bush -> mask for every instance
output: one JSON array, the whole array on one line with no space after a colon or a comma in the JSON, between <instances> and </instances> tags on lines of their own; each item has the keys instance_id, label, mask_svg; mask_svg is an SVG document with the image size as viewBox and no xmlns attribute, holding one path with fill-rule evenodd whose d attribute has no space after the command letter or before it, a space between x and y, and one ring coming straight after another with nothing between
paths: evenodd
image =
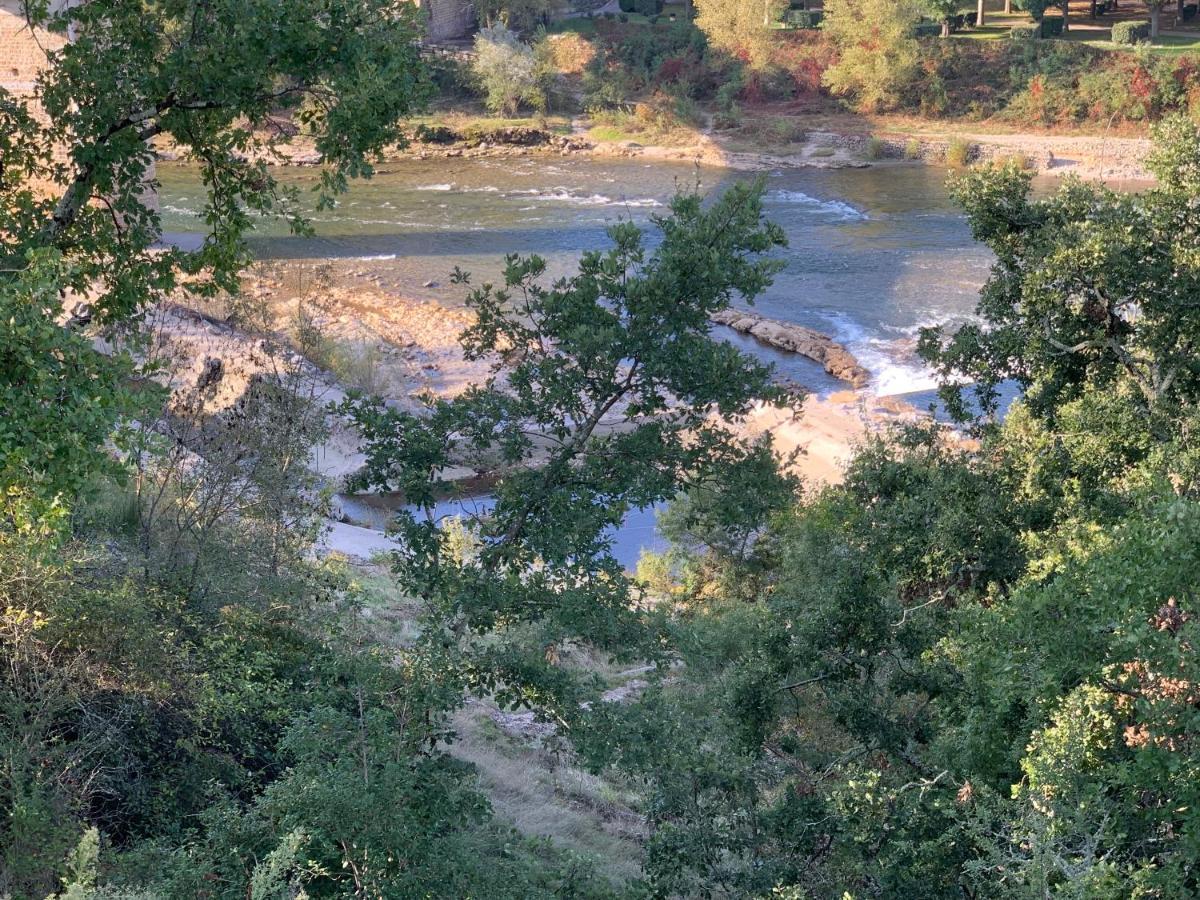
<instances>
[{"instance_id":1,"label":"bush","mask_svg":"<svg viewBox=\"0 0 1200 900\"><path fill-rule=\"evenodd\" d=\"M545 94L540 85L537 63L533 49L520 41L514 34L501 24L480 30L475 40L476 57L473 63L473 70L485 95L485 102L492 112L512 117L516 115L523 103L539 109L545 108Z\"/></svg>"},{"instance_id":2,"label":"bush","mask_svg":"<svg viewBox=\"0 0 1200 900\"><path fill-rule=\"evenodd\" d=\"M815 29L819 28L824 17L824 12L820 10L789 9L784 11L781 17L781 22L793 28L802 29Z\"/></svg>"},{"instance_id":3,"label":"bush","mask_svg":"<svg viewBox=\"0 0 1200 900\"><path fill-rule=\"evenodd\" d=\"M870 136L865 142L863 148L863 154L866 159L871 160L877 160L882 158L886 153L886 145L884 141L874 136Z\"/></svg>"},{"instance_id":4,"label":"bush","mask_svg":"<svg viewBox=\"0 0 1200 900\"><path fill-rule=\"evenodd\" d=\"M919 160L923 158L922 145L915 139L910 139L905 143L904 154L904 158L910 160Z\"/></svg>"},{"instance_id":5,"label":"bush","mask_svg":"<svg viewBox=\"0 0 1200 900\"><path fill-rule=\"evenodd\" d=\"M976 153L976 147L970 142L960 138L955 138L948 145L945 156L946 164L954 168L965 168Z\"/></svg>"},{"instance_id":6,"label":"bush","mask_svg":"<svg viewBox=\"0 0 1200 900\"><path fill-rule=\"evenodd\" d=\"M913 36L917 38L932 37L940 36L942 32L942 24L933 22L921 22L916 24L913 30Z\"/></svg>"},{"instance_id":7,"label":"bush","mask_svg":"<svg viewBox=\"0 0 1200 900\"><path fill-rule=\"evenodd\" d=\"M582 73L592 61L597 53L594 45L580 35L572 32L547 35L539 42L539 49L544 47L548 64L555 72L565 75L577 75Z\"/></svg>"},{"instance_id":8,"label":"bush","mask_svg":"<svg viewBox=\"0 0 1200 900\"><path fill-rule=\"evenodd\" d=\"M656 17L662 12L663 6L662 0L634 0L635 11L649 19Z\"/></svg>"},{"instance_id":9,"label":"bush","mask_svg":"<svg viewBox=\"0 0 1200 900\"><path fill-rule=\"evenodd\" d=\"M1032 40L1041 37L1041 29L1039 24L1023 24L1014 26L1010 29L1010 38L1016 40Z\"/></svg>"},{"instance_id":10,"label":"bush","mask_svg":"<svg viewBox=\"0 0 1200 900\"><path fill-rule=\"evenodd\" d=\"M1043 18L1040 22L1040 37L1044 38L1061 37L1064 25L1064 20L1060 17Z\"/></svg>"},{"instance_id":11,"label":"bush","mask_svg":"<svg viewBox=\"0 0 1200 900\"><path fill-rule=\"evenodd\" d=\"M620 11L628 14L636 11L636 0L619 0L619 7Z\"/></svg>"},{"instance_id":12,"label":"bush","mask_svg":"<svg viewBox=\"0 0 1200 900\"><path fill-rule=\"evenodd\" d=\"M1131 45L1150 40L1150 23L1145 21L1122 21L1113 25L1111 31L1111 40L1114 44Z\"/></svg>"}]
</instances>

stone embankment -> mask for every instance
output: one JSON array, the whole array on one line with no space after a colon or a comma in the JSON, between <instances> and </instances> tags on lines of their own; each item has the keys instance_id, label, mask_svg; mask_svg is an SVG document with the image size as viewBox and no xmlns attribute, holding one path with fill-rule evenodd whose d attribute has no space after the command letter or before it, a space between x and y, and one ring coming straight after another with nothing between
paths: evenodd
<instances>
[{"instance_id":1,"label":"stone embankment","mask_svg":"<svg viewBox=\"0 0 1200 900\"><path fill-rule=\"evenodd\" d=\"M865 387L870 379L870 374L847 349L828 336L800 325L776 320L743 310L729 309L712 315L713 321L749 335L773 347L802 355L822 365L827 373L855 388Z\"/></svg>"}]
</instances>

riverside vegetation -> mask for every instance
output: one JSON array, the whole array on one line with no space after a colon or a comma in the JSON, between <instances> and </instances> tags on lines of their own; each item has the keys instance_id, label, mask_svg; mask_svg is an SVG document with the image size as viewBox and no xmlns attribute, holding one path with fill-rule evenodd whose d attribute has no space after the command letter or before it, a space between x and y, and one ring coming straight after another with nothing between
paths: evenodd
<instances>
[{"instance_id":1,"label":"riverside vegetation","mask_svg":"<svg viewBox=\"0 0 1200 900\"><path fill-rule=\"evenodd\" d=\"M542 26L515 3L511 17L490 15L493 26L477 35L477 60L439 56L435 66L438 94L433 120L450 122L479 113L481 99L493 115L586 116L593 140L670 144L693 140L697 131L708 131L733 148L785 145L801 141L808 130L828 128L906 131L934 128L1037 129L1143 134L1148 124L1177 112L1200 118L1200 51L1200 39L1181 31L1161 46L1112 44L1094 11L1078 5L1071 13L1077 27L1059 39L1008 39L1034 19L1041 21L1047 4L1029 2L1011 16L989 11L1001 24L972 28L967 24L946 37L929 36L929 22L961 24L974 18L957 4L898 0L829 0L822 12L788 11L787 5L731 0L697 0L693 22L687 5L565 19ZM765 19L802 17L806 28L764 28Z\"/></svg>"},{"instance_id":2,"label":"riverside vegetation","mask_svg":"<svg viewBox=\"0 0 1200 900\"><path fill-rule=\"evenodd\" d=\"M1155 188L1129 195L1073 181L1037 200L1014 164L968 171L953 187L975 233L997 256L973 327L924 333L921 349L973 444L927 422L870 439L835 486L799 486L765 443L744 440L733 427L757 402L784 402L764 366L709 337L710 317L769 285L782 233L762 216L760 184L735 187L710 204L683 194L646 234L620 223L571 277L544 285L540 259L510 257L502 284L462 285L473 315L462 349L494 367L485 382L415 413L353 395L338 410L358 422L368 459L359 477L430 509L448 466L503 466L490 516L441 528L419 514L403 516L385 603L408 610L402 634L381 624L377 597L340 561L313 552L324 493L306 463L329 420L288 355L216 416L206 412L215 374L173 389L143 325L162 300L236 293L251 215L292 209L271 175L272 121L289 108L312 130L325 162L318 189L330 203L428 95L410 20L384 0L111 2L30 14L75 36L41 78L41 114L0 93L0 655L0 893L14 898L599 897L1177 898L1200 892L1197 615L1200 232L1200 132L1182 116L1156 127ZM641 872L618 882L556 842L521 837L494 815L469 766L453 756L453 715L472 696L532 710L581 765L620 784L646 824ZM158 216L146 202L147 139L165 133L204 169L209 237L196 251L158 249ZM612 560L608 531L627 508L663 502L671 550L628 573ZM587 657L640 665L646 684L611 703ZM1014 382L1022 394L1001 420L997 389Z\"/></svg>"}]
</instances>

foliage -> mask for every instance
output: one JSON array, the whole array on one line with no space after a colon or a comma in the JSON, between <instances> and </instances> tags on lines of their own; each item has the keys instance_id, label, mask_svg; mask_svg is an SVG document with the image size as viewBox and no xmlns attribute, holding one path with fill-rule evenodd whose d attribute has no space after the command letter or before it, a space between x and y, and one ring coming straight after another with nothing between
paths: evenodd
<instances>
[{"instance_id":1,"label":"foliage","mask_svg":"<svg viewBox=\"0 0 1200 900\"><path fill-rule=\"evenodd\" d=\"M1017 378L1025 391L1003 421L980 420L978 450L950 441L936 425L906 428L868 443L849 466L844 483L778 511L752 545L753 577L727 580L719 542L685 541L673 568L646 569L675 610L664 628L684 665L661 673L637 704L597 709L576 741L594 767L614 766L646 780L651 794L647 875L659 894L977 898L1189 896L1199 888L1195 859L1196 686L1195 551L1200 517L1192 437L1198 402L1192 376L1190 295L1197 293L1195 198L1200 141L1194 124L1175 118L1158 129L1154 164L1159 187L1132 196L1074 182L1044 200L1029 198L1029 176L1008 165L961 175L954 190L974 229L998 256L979 308L983 326L925 335L923 351L942 371L953 406L968 375L986 412L1001 381Z\"/></svg>"},{"instance_id":2,"label":"foliage","mask_svg":"<svg viewBox=\"0 0 1200 900\"><path fill-rule=\"evenodd\" d=\"M512 117L516 116L522 104L543 110L547 101L541 85L537 62L533 48L522 42L503 25L495 25L480 30L475 39L476 54L472 64L474 73L485 96L488 107L492 112Z\"/></svg>"},{"instance_id":3,"label":"foliage","mask_svg":"<svg viewBox=\"0 0 1200 900\"><path fill-rule=\"evenodd\" d=\"M761 69L768 64L775 37L768 25L777 21L788 4L783 0L765 3L760 0L696 0L696 27L703 32L710 45L743 60L753 69Z\"/></svg>"},{"instance_id":4,"label":"foliage","mask_svg":"<svg viewBox=\"0 0 1200 900\"><path fill-rule=\"evenodd\" d=\"M691 481L721 478L760 458L734 436L728 425L747 413L752 397L774 397L765 368L709 337L709 315L729 304L735 291L750 300L768 285L777 262L759 257L783 242L778 228L761 220L761 185L734 187L707 210L695 194L677 197L670 216L654 219L662 241L647 250L641 229L629 222L611 227L612 249L583 256L578 274L546 288L538 282L546 266L540 258L509 257L503 286L483 285L467 297L478 321L462 337L468 358L505 358L489 381L454 400L432 402L427 416L416 416L363 400L350 406L367 443L367 484L398 491L422 508L432 507L446 466L487 464L507 473L495 488L496 504L487 517L470 525L480 538L480 551L462 559L449 551L447 533L406 513L399 519L404 551L396 559L402 585L434 606L440 621L454 627L467 669L483 689L502 688L501 697L513 701L542 698L562 717L576 717L567 674L546 663L561 642L584 639L601 648L624 650L643 644L643 620L632 603L634 587L611 555L612 532L628 510L663 503ZM510 638L500 645L489 636L494 630Z\"/></svg>"},{"instance_id":5,"label":"foliage","mask_svg":"<svg viewBox=\"0 0 1200 900\"><path fill-rule=\"evenodd\" d=\"M1151 23L1144 21L1122 21L1114 24L1111 29L1111 39L1114 44L1132 45L1146 41L1150 38Z\"/></svg>"},{"instance_id":6,"label":"foliage","mask_svg":"<svg viewBox=\"0 0 1200 900\"><path fill-rule=\"evenodd\" d=\"M946 164L954 168L961 169L967 166L976 149L972 143L962 138L956 138L951 140L947 146L945 156Z\"/></svg>"},{"instance_id":7,"label":"foliage","mask_svg":"<svg viewBox=\"0 0 1200 900\"><path fill-rule=\"evenodd\" d=\"M277 139L264 130L270 116L291 110L313 139L325 162L320 193L329 198L352 176L370 174L370 155L400 137L396 121L423 98L413 14L395 11L387 0L314 0L284 7L234 0L146 5L133 1L72 5L29 4L30 26L74 35L61 49L50 50L35 95L41 114L34 116L30 99L0 92L0 153L5 175L0 185L0 299L8 329L0 362L0 396L11 403L0 443L0 492L19 481L35 487L47 503L71 494L102 461L99 446L134 405L128 389L131 360L120 354L103 361L89 346L89 328L120 329L185 280L189 290L204 293L236 288L236 274L248 257L242 236L255 213L284 213L301 229L289 196L278 188L268 167ZM167 139L201 167L209 191L203 215L210 235L195 252L158 248L159 218L144 198L153 158L147 142ZM64 293L89 299L79 311L64 310Z\"/></svg>"},{"instance_id":8,"label":"foliage","mask_svg":"<svg viewBox=\"0 0 1200 900\"><path fill-rule=\"evenodd\" d=\"M476 15L476 20L483 30L499 26L518 32L526 32L547 24L560 5L556 0L472 0Z\"/></svg>"},{"instance_id":9,"label":"foliage","mask_svg":"<svg viewBox=\"0 0 1200 900\"><path fill-rule=\"evenodd\" d=\"M898 107L917 77L919 54L918 43L912 36L912 30L921 17L920 6L911 0L834 0L825 6L824 33L840 54L837 62L825 71L822 81L834 94L850 98L857 109L864 112L876 112Z\"/></svg>"}]
</instances>

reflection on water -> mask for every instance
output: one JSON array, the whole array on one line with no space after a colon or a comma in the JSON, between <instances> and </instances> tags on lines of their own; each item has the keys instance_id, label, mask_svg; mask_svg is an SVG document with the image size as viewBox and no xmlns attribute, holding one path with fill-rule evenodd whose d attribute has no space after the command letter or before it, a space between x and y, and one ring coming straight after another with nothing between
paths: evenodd
<instances>
[{"instance_id":1,"label":"reflection on water","mask_svg":"<svg viewBox=\"0 0 1200 900\"><path fill-rule=\"evenodd\" d=\"M390 286L410 295L432 297L450 305L462 303L462 288L449 285L447 275L456 265L475 274L475 281L498 279L506 253L537 253L546 258L551 276L569 273L582 251L607 246L606 228L623 218L643 223L664 210L679 189L718 190L750 175L677 163L532 157L512 160L410 160L387 165L371 181L355 184L333 210L314 212L315 237L291 237L280 223L264 221L252 240L257 253L267 258L340 257L386 264ZM764 202L767 215L784 229L790 245L779 253L788 265L757 304L762 313L825 331L847 345L874 375L878 393L901 393L931 387L931 381L912 353L920 325L960 321L970 314L991 261L987 250L973 242L964 219L948 198L943 169L897 166L840 170L796 169L770 173ZM160 166L164 229L177 234L201 230L195 208L202 193L195 170L181 165ZM818 367L789 355L772 352L747 338L738 343L777 363L786 376L824 391L836 386ZM316 187L317 172L303 169L281 172L281 180L302 189Z\"/></svg>"},{"instance_id":2,"label":"reflection on water","mask_svg":"<svg viewBox=\"0 0 1200 900\"><path fill-rule=\"evenodd\" d=\"M656 509L650 508L643 510L634 509L627 514L621 527L610 530L613 556L625 568L633 570L644 551L659 552L667 550L667 541L656 531ZM384 531L391 523L395 510L403 501L387 497L338 495L337 502L345 518L355 524ZM440 522L450 517L469 519L483 517L489 514L496 502L490 494L470 497L445 499L437 502L431 511L434 520ZM411 512L417 513L416 508L410 508Z\"/></svg>"}]
</instances>

